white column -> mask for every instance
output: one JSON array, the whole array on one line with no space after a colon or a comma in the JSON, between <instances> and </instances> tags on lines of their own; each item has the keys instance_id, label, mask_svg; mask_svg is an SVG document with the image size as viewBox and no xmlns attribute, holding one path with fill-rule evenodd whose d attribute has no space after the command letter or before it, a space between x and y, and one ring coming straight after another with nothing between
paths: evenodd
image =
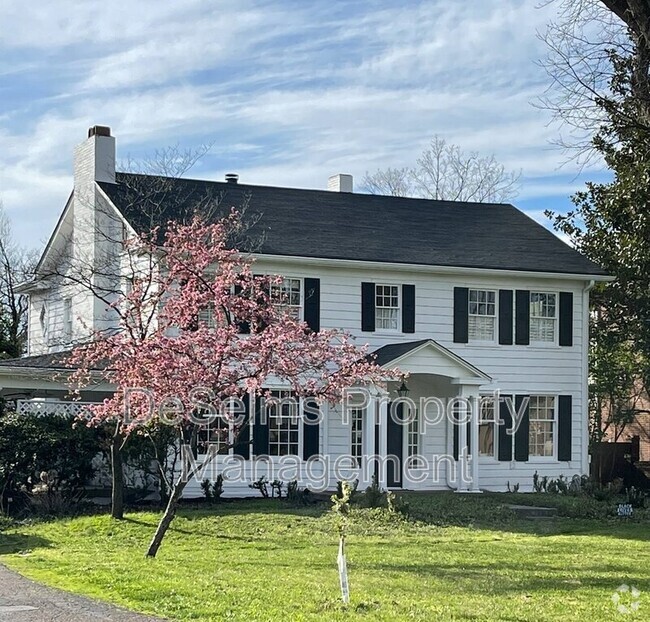
<instances>
[{"instance_id":1,"label":"white column","mask_svg":"<svg viewBox=\"0 0 650 622\"><path fill-rule=\"evenodd\" d=\"M457 410L457 414L458 420L463 423L458 424L458 459L456 468L457 492L466 492L469 490L466 478L469 471L468 466L468 453L467 422L468 411L466 406L464 400L460 400ZM460 398L467 398L463 391L464 387L461 386L458 393Z\"/></svg>"},{"instance_id":2,"label":"white column","mask_svg":"<svg viewBox=\"0 0 650 622\"><path fill-rule=\"evenodd\" d=\"M388 452L387 447L388 406L388 398L387 394L380 394L379 399L379 446L376 451L381 461L379 471L379 484L381 488L387 488L387 466L385 460Z\"/></svg>"},{"instance_id":3,"label":"white column","mask_svg":"<svg viewBox=\"0 0 650 622\"><path fill-rule=\"evenodd\" d=\"M365 411L365 415L362 425L363 452L364 458L362 470L360 474L359 489L363 489L370 485L374 468L374 463L369 459L377 453L375 446L375 428L378 418L378 402L377 393L373 391L370 395L369 401Z\"/></svg>"},{"instance_id":4,"label":"white column","mask_svg":"<svg viewBox=\"0 0 650 622\"><path fill-rule=\"evenodd\" d=\"M480 405L479 396L473 394L470 398L471 410L471 440L470 445L472 450L471 459L471 476L472 480L470 486L470 492L480 492L479 483L479 429Z\"/></svg>"}]
</instances>

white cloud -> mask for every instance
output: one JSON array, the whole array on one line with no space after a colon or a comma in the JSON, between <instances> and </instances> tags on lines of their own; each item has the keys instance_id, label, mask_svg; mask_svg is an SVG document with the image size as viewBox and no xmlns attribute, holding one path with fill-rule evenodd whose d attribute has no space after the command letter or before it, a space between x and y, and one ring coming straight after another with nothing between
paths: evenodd
<instances>
[{"instance_id":1,"label":"white cloud","mask_svg":"<svg viewBox=\"0 0 650 622\"><path fill-rule=\"evenodd\" d=\"M0 58L7 59L0 69L0 193L9 212L22 215L19 230L32 238L46 236L71 187L72 147L84 137L87 126L97 123L111 125L118 139L118 159L173 144L215 143L213 151L192 173L214 178L234 169L242 174L242 182L322 188L332 172L352 172L359 183L366 170L411 164L435 132L468 150L492 153L509 168L522 169L526 180L522 198L552 198L574 187L566 178L577 171L574 167L558 170L564 156L548 145L558 130L547 125L548 117L529 103L543 91L546 79L534 62L544 53L535 33L548 21L550 8L539 10L517 0L485 0L481 2L412 1L407 10L399 3L361 3L343 0L274 3L263 0L187 0L183 3L117 0L113 2L56 0L37 4L0 3Z\"/></svg>"}]
</instances>

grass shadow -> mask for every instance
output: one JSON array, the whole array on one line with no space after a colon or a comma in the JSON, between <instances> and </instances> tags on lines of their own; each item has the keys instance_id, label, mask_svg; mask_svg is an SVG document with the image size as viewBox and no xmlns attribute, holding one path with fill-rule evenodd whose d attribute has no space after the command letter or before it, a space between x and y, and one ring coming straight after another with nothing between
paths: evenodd
<instances>
[{"instance_id":1,"label":"grass shadow","mask_svg":"<svg viewBox=\"0 0 650 622\"><path fill-rule=\"evenodd\" d=\"M0 556L14 554L31 551L40 548L50 548L53 544L48 540L39 536L29 535L13 532L0 532Z\"/></svg>"}]
</instances>

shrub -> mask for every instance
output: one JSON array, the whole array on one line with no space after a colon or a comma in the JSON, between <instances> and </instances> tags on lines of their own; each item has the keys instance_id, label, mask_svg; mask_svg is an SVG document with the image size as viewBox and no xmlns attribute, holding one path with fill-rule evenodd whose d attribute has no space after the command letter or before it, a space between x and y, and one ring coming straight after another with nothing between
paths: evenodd
<instances>
[{"instance_id":1,"label":"shrub","mask_svg":"<svg viewBox=\"0 0 650 622\"><path fill-rule=\"evenodd\" d=\"M373 508L384 507L387 505L386 492L381 489L378 482L377 478L374 474L371 481L371 485L366 488L363 498L363 505L366 507Z\"/></svg>"},{"instance_id":2,"label":"shrub","mask_svg":"<svg viewBox=\"0 0 650 622\"><path fill-rule=\"evenodd\" d=\"M311 493L309 489L305 488L301 489L299 488L297 480L293 480L287 484L287 489L286 498L288 502L303 505L307 504L309 502Z\"/></svg>"},{"instance_id":3,"label":"shrub","mask_svg":"<svg viewBox=\"0 0 650 622\"><path fill-rule=\"evenodd\" d=\"M212 497L212 486L210 480L206 478L202 481L200 485L206 500L210 500Z\"/></svg>"},{"instance_id":4,"label":"shrub","mask_svg":"<svg viewBox=\"0 0 650 622\"><path fill-rule=\"evenodd\" d=\"M85 426L69 418L57 416L20 416L13 412L0 411L0 513L6 512L9 497L13 499L12 511L17 514L29 512L41 504L33 498L34 487L44 483L38 475L42 473L56 473L55 481L48 483L50 495L56 490L63 501L56 506L70 505L93 477L95 470L93 459L102 449L102 432Z\"/></svg>"},{"instance_id":5,"label":"shrub","mask_svg":"<svg viewBox=\"0 0 650 622\"><path fill-rule=\"evenodd\" d=\"M346 483L350 485L350 503L353 504L358 500L358 491L359 481L360 480L356 479L351 482L337 481L337 493L336 493L339 498L342 498L344 494L343 489L343 485Z\"/></svg>"},{"instance_id":6,"label":"shrub","mask_svg":"<svg viewBox=\"0 0 650 622\"><path fill-rule=\"evenodd\" d=\"M212 486L212 499L216 500L220 499L223 493L223 487L224 479L222 474L218 474Z\"/></svg>"},{"instance_id":7,"label":"shrub","mask_svg":"<svg viewBox=\"0 0 650 622\"><path fill-rule=\"evenodd\" d=\"M269 482L266 476L261 476L258 480L248 485L250 489L258 490L263 498L269 498L269 492L268 488Z\"/></svg>"}]
</instances>

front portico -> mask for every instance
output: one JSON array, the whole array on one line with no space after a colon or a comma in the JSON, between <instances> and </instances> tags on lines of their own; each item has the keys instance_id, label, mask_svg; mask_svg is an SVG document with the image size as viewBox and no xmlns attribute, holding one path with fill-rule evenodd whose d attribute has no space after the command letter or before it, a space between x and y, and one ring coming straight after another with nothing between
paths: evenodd
<instances>
[{"instance_id":1,"label":"front portico","mask_svg":"<svg viewBox=\"0 0 650 622\"><path fill-rule=\"evenodd\" d=\"M427 340L392 344L381 347L373 353L377 363L386 369L398 369L407 376L408 396L400 397L397 392L400 382L390 382L385 390L376 390L376 423L374 439L367 439L367 455L377 455L380 459L377 471L380 487L430 490L452 488L460 492L479 492L479 411L480 389L493 383L490 376L434 340Z\"/></svg>"}]
</instances>

